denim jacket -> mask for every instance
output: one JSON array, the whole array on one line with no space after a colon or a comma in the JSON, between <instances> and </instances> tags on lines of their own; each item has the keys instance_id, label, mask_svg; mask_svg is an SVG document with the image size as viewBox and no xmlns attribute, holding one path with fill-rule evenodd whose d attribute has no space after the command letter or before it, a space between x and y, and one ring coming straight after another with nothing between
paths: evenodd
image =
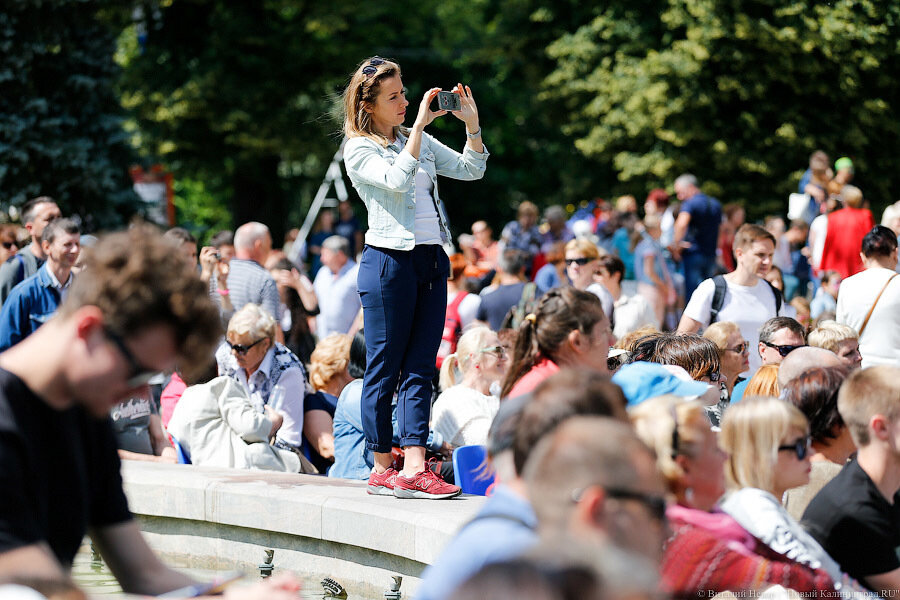
<instances>
[{"instance_id":1,"label":"denim jacket","mask_svg":"<svg viewBox=\"0 0 900 600\"><path fill-rule=\"evenodd\" d=\"M36 273L13 288L0 313L0 351L6 350L28 336L55 315L61 300L61 293L53 284L45 263Z\"/></svg>"},{"instance_id":2,"label":"denim jacket","mask_svg":"<svg viewBox=\"0 0 900 600\"><path fill-rule=\"evenodd\" d=\"M384 147L368 137L354 137L347 139L343 153L344 162L351 181L367 208L369 228L364 238L367 244L387 249L410 250L415 246L415 177L420 166L431 177L434 187L433 195L440 222L442 236L447 244L452 242L444 209L438 193L437 175L463 180L475 180L483 177L489 152L478 153L466 147L461 155L423 132L419 160L415 159L396 142Z\"/></svg>"}]
</instances>

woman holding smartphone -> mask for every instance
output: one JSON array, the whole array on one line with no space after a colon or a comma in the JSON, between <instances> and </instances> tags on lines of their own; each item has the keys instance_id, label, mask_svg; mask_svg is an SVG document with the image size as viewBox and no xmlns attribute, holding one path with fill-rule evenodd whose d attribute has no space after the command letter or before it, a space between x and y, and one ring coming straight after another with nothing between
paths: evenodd
<instances>
[{"instance_id":1,"label":"woman holding smartphone","mask_svg":"<svg viewBox=\"0 0 900 600\"><path fill-rule=\"evenodd\" d=\"M448 484L426 467L425 456L436 357L446 313L446 281L449 275L449 261L442 245L450 242L449 228L438 192L437 175L466 180L482 178L489 154L482 143L477 108L469 87L458 84L453 91L459 97L460 109L451 113L466 124L467 143L461 155L423 132L425 127L448 111L430 109L441 88L426 90L411 128L403 128L408 104L398 64L375 56L357 66L344 93L344 159L348 175L367 208L369 225L359 268L358 285L364 316L367 362L362 395L362 416L367 448L374 453L374 467L369 479L368 493L406 498L448 498L460 494L459 487ZM397 390L400 440L405 456L402 472L392 470L392 397Z\"/></svg>"}]
</instances>

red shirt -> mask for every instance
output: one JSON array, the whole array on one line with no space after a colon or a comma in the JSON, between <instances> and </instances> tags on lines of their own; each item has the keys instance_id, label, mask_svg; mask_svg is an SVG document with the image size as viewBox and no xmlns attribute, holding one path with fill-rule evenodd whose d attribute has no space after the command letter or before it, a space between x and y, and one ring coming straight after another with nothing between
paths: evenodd
<instances>
[{"instance_id":1,"label":"red shirt","mask_svg":"<svg viewBox=\"0 0 900 600\"><path fill-rule=\"evenodd\" d=\"M543 381L560 370L559 366L549 359L545 358L541 358L524 376L519 379L510 391L508 397L510 398L529 393Z\"/></svg>"},{"instance_id":2,"label":"red shirt","mask_svg":"<svg viewBox=\"0 0 900 600\"><path fill-rule=\"evenodd\" d=\"M840 273L842 280L863 270L863 264L860 256L863 237L875 226L872 214L868 209L861 209L846 207L828 215L828 226L823 249L820 270L834 270Z\"/></svg>"}]
</instances>

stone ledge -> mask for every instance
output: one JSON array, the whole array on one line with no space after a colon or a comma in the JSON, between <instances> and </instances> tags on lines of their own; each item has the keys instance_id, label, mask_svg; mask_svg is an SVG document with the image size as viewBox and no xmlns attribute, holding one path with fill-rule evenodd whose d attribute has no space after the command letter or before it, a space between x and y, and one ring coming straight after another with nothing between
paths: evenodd
<instances>
[{"instance_id":1,"label":"stone ledge","mask_svg":"<svg viewBox=\"0 0 900 600\"><path fill-rule=\"evenodd\" d=\"M414 588L423 567L433 561L456 531L479 510L485 498L469 495L446 501L406 500L366 495L365 483L312 476L130 461L123 461L122 476L131 511L138 517L152 546L165 555L181 559L193 556L199 563L216 568L253 565L262 557L262 547L281 547L275 563L290 568L301 566L306 572L311 567L325 574L341 573L344 577L386 577L389 570L415 580L409 583ZM334 560L344 564L327 566Z\"/></svg>"}]
</instances>

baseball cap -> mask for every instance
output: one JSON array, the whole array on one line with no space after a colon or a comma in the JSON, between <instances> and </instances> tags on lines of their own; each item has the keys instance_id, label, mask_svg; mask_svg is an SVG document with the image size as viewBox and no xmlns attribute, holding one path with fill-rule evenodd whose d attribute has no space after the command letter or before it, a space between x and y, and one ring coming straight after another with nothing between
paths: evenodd
<instances>
[{"instance_id":1,"label":"baseball cap","mask_svg":"<svg viewBox=\"0 0 900 600\"><path fill-rule=\"evenodd\" d=\"M612 381L621 387L630 407L652 398L667 394L672 394L687 398L692 398L701 396L707 392L709 388L708 384L692 380L688 374L680 367L647 362L635 362L621 366L613 376Z\"/></svg>"}]
</instances>

